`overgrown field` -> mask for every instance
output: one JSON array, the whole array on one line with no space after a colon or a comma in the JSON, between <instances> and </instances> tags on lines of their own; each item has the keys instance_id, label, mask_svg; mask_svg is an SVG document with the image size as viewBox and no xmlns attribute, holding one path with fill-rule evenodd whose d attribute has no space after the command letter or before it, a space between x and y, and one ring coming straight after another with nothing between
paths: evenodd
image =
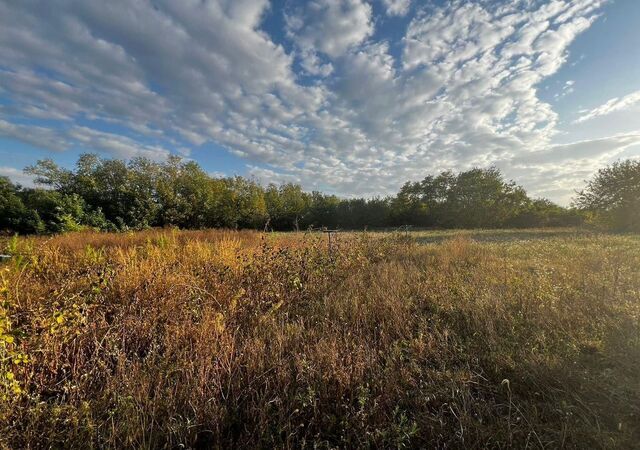
<instances>
[{"instance_id":1,"label":"overgrown field","mask_svg":"<svg viewBox=\"0 0 640 450\"><path fill-rule=\"evenodd\" d=\"M15 448L236 448L637 448L640 441L640 237L631 235L592 235L574 232L364 234L341 234L330 256L325 235L211 231L181 232L167 230L125 234L71 234L54 237L7 239L1 244L14 258L0 266L0 372L0 447Z\"/></svg>"}]
</instances>

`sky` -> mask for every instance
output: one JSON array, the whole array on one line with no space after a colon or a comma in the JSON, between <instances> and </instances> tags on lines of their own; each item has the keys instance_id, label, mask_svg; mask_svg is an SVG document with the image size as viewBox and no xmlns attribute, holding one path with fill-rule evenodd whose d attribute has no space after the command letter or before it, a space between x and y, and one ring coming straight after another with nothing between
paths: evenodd
<instances>
[{"instance_id":1,"label":"sky","mask_svg":"<svg viewBox=\"0 0 640 450\"><path fill-rule=\"evenodd\" d=\"M197 162L212 176L244 175L266 183L296 182L305 188L348 197L394 194L406 182L444 171L496 166L530 193L566 205L597 169L619 159L640 157L640 2L636 0L439 0L138 0L0 0L0 174L28 186L32 181L21 169L45 157L71 169L80 153L93 152L107 158L147 157L160 162L172 153Z\"/></svg>"}]
</instances>

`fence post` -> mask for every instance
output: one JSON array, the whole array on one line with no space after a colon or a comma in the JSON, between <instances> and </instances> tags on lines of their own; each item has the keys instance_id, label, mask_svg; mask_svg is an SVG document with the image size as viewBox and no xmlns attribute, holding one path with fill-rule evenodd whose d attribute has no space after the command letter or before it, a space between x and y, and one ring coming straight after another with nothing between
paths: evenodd
<instances>
[{"instance_id":1,"label":"fence post","mask_svg":"<svg viewBox=\"0 0 640 450\"><path fill-rule=\"evenodd\" d=\"M337 229L333 230L325 229L321 230L328 235L328 251L330 259L333 261L333 233L337 233L339 230Z\"/></svg>"}]
</instances>

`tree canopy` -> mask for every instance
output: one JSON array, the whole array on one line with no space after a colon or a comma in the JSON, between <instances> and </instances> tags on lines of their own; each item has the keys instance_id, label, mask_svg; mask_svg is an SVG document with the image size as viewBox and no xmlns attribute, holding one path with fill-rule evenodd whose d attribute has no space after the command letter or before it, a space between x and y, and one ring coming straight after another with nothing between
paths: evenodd
<instances>
[{"instance_id":1,"label":"tree canopy","mask_svg":"<svg viewBox=\"0 0 640 450\"><path fill-rule=\"evenodd\" d=\"M476 168L458 173L448 171L435 175L428 175L421 181L405 183L396 196L369 198L342 198L317 192L304 192L300 185L291 183L263 186L251 179L240 177L219 178L211 177L196 163L173 156L161 163L138 157L129 161L100 158L92 153L80 156L73 170L62 168L50 160L42 160L24 170L34 176L39 188L25 188L12 184L8 178L0 178L0 229L23 233L49 233L81 229L87 227L108 230L139 229L149 227L175 226L183 228L204 228L213 227L293 230L321 227L352 229L391 227L410 225L421 227L472 228L566 226L579 224L581 217L575 210L560 207L545 199L531 199L522 187L504 178L497 168ZM616 183L594 180L589 190L581 195L580 206L596 205L596 193L604 192L600 185ZM633 200L633 193L630 200L619 200L617 204L626 205ZM610 176L604 171L599 180Z\"/></svg>"},{"instance_id":2,"label":"tree canopy","mask_svg":"<svg viewBox=\"0 0 640 450\"><path fill-rule=\"evenodd\" d=\"M588 183L585 189L579 192L575 201L576 206L587 213L590 220L597 224L620 231L640 231L640 161L628 160L616 162L608 167L600 169L597 173Z\"/></svg>"}]
</instances>

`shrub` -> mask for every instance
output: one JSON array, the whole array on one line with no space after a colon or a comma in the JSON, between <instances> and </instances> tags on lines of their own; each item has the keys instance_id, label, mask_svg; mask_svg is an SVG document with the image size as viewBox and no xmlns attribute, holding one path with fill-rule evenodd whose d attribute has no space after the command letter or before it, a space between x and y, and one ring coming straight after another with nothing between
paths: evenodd
<instances>
[{"instance_id":1,"label":"shrub","mask_svg":"<svg viewBox=\"0 0 640 450\"><path fill-rule=\"evenodd\" d=\"M340 234L329 256L324 236L296 234L278 235L254 232L151 230L116 234L82 232L47 238L14 238L10 244L12 254L21 255L0 268L0 391L0 446L19 448L239 448L524 448L528 446L582 448L633 448L639 440L640 344L638 340L640 244L637 237L547 233L526 242L513 240L512 233L502 233L503 241L480 243L450 232L442 243L418 246L412 237L371 234Z\"/></svg>"}]
</instances>

